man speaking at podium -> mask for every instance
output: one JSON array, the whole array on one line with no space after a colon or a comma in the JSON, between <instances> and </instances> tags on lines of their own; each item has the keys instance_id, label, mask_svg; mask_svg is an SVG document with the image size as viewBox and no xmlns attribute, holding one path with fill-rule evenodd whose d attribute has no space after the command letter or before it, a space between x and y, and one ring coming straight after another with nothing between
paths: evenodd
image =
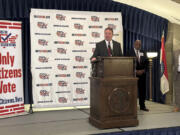
<instances>
[{"instance_id":1,"label":"man speaking at podium","mask_svg":"<svg viewBox=\"0 0 180 135\"><path fill-rule=\"evenodd\" d=\"M107 27L104 31L104 34L105 40L101 41L100 42L96 44L96 46L93 56L91 57L91 61L95 61L97 56L105 57L109 57L113 56L115 57L122 56L122 52L120 43L116 42L117 41L112 40L113 34L113 29L108 27L108 29Z\"/></svg>"}]
</instances>

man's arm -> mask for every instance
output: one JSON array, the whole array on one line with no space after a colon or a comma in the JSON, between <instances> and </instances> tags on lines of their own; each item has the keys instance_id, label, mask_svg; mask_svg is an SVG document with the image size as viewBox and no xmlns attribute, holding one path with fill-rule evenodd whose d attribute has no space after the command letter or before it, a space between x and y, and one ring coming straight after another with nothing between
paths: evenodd
<instances>
[{"instance_id":1,"label":"man's arm","mask_svg":"<svg viewBox=\"0 0 180 135\"><path fill-rule=\"evenodd\" d=\"M145 64L144 62L145 68L145 72L147 72L149 68L149 61L147 55L147 53L145 52L143 52L145 57Z\"/></svg>"},{"instance_id":2,"label":"man's arm","mask_svg":"<svg viewBox=\"0 0 180 135\"><path fill-rule=\"evenodd\" d=\"M98 52L98 44L96 44L96 47L92 56L90 59L92 61L96 60L97 56L99 55Z\"/></svg>"},{"instance_id":3,"label":"man's arm","mask_svg":"<svg viewBox=\"0 0 180 135\"><path fill-rule=\"evenodd\" d=\"M144 68L141 70L139 70L141 75L146 73L148 70L149 65L148 67L149 63L148 58L145 52L144 51L142 52L144 56L143 57L143 63L142 63Z\"/></svg>"},{"instance_id":4,"label":"man's arm","mask_svg":"<svg viewBox=\"0 0 180 135\"><path fill-rule=\"evenodd\" d=\"M122 49L121 48L121 44L119 42L119 47L120 53L119 51L120 55L118 56L123 56Z\"/></svg>"}]
</instances>

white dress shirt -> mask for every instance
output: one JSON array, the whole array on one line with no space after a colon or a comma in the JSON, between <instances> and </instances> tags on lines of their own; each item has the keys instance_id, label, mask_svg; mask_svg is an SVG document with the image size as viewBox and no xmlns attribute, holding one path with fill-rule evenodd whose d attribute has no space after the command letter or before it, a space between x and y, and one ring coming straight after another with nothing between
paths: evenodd
<instances>
[{"instance_id":1,"label":"white dress shirt","mask_svg":"<svg viewBox=\"0 0 180 135\"><path fill-rule=\"evenodd\" d=\"M107 48L108 48L109 42L110 42L110 45L112 51L113 49L113 43L112 41L113 40L109 41L105 40Z\"/></svg>"},{"instance_id":2,"label":"white dress shirt","mask_svg":"<svg viewBox=\"0 0 180 135\"><path fill-rule=\"evenodd\" d=\"M140 51L141 50L136 50L134 47L134 49L136 56L136 58L137 56L140 61ZM137 52L137 51L138 51L138 55Z\"/></svg>"}]
</instances>

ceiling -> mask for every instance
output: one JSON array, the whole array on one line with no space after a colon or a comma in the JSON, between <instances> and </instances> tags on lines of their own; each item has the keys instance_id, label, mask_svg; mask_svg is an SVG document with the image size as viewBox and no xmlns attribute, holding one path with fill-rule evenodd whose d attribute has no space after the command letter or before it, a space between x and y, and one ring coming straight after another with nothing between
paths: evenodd
<instances>
[{"instance_id":1,"label":"ceiling","mask_svg":"<svg viewBox=\"0 0 180 135\"><path fill-rule=\"evenodd\" d=\"M171 22L173 23L180 24L180 0L112 0L114 1L122 3L136 7L150 12L160 16L167 19Z\"/></svg>"}]
</instances>

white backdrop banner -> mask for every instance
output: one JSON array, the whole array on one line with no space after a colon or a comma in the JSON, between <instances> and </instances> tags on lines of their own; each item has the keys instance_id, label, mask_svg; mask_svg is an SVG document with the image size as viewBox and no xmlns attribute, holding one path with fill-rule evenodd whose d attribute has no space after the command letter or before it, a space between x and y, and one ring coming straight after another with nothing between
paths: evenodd
<instances>
[{"instance_id":1,"label":"white backdrop banner","mask_svg":"<svg viewBox=\"0 0 180 135\"><path fill-rule=\"evenodd\" d=\"M24 112L23 84L23 80L22 59L22 48L21 27L21 22L7 21L0 20L0 118L4 117L8 117L16 115L19 115Z\"/></svg>"},{"instance_id":2,"label":"white backdrop banner","mask_svg":"<svg viewBox=\"0 0 180 135\"><path fill-rule=\"evenodd\" d=\"M115 40L121 43L121 47L123 46L122 35L123 31L122 26L122 18L121 13L103 12L69 11L54 10L32 9L30 17L31 31L31 68L33 80L33 98L35 107L47 107L70 106L74 106L89 105L90 89L90 85L89 81L91 66L90 62L90 58L92 55L95 48L95 44L100 41L104 39L104 30L107 26L113 28L114 32L114 40Z\"/></svg>"}]
</instances>

